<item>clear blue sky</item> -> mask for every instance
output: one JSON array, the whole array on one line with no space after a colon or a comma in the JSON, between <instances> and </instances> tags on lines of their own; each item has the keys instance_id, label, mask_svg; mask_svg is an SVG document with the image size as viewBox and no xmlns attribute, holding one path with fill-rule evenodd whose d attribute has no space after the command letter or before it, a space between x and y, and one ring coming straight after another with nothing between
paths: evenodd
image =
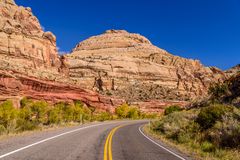
<instances>
[{"instance_id":1,"label":"clear blue sky","mask_svg":"<svg viewBox=\"0 0 240 160\"><path fill-rule=\"evenodd\" d=\"M33 11L46 31L52 31L57 37L57 43L61 51L70 51L79 42L93 35L100 34L108 29L124 29L130 32L140 33L149 39L155 45L168 51L173 54L188 58L198 59L204 64L208 66L216 66L222 69L226 69L240 63L240 0L120 0L116 1L112 0L15 0L17 4L31 7Z\"/></svg>"}]
</instances>

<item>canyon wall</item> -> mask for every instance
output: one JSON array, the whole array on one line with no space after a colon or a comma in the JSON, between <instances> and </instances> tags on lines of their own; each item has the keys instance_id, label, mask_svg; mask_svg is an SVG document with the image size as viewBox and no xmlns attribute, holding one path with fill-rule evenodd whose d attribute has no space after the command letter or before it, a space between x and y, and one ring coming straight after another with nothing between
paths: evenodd
<instances>
[{"instance_id":1,"label":"canyon wall","mask_svg":"<svg viewBox=\"0 0 240 160\"><path fill-rule=\"evenodd\" d=\"M205 67L197 60L186 59L181 57L172 55L166 51L155 46L146 38L141 35L128 32L124 30L108 30L100 35L91 37L81 42L73 49L71 53L63 56L59 56L56 44L56 38L54 34L48 31L43 30L38 20L33 14L31 8L19 6L15 4L14 0L0 0L0 101L11 99L19 105L19 100L24 96L38 100L43 99L50 102L82 100L86 105L95 107L100 110L108 110L113 112L115 107L123 103L127 103L139 106L140 109L147 112L160 112L167 106L175 104L183 106L190 101L202 96L206 95L210 83L223 81L226 77L226 73L214 67Z\"/></svg>"},{"instance_id":2,"label":"canyon wall","mask_svg":"<svg viewBox=\"0 0 240 160\"><path fill-rule=\"evenodd\" d=\"M104 94L117 95L126 99L131 102L138 101L143 101L151 99L156 99L177 100L186 101L197 97L206 95L209 85L213 82L223 81L225 75L223 71L213 67L205 67L197 60L187 59L177 56L172 55L166 51L155 46L146 38L138 34L129 33L123 30L109 30L100 35L91 37L84 41L79 43L67 57L67 61L69 68L70 78L76 81L76 85L84 86L89 89L94 89Z\"/></svg>"}]
</instances>

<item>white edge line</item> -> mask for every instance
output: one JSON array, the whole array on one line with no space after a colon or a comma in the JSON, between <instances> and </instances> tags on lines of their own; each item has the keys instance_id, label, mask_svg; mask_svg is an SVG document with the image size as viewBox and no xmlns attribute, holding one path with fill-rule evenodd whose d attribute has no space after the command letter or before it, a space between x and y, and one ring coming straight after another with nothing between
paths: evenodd
<instances>
[{"instance_id":1,"label":"white edge line","mask_svg":"<svg viewBox=\"0 0 240 160\"><path fill-rule=\"evenodd\" d=\"M182 157L170 150L164 147L158 143L154 141L143 133L141 129L141 125L139 128L139 130L142 135L153 143L160 147L161 148L167 151L177 157L181 159L182 160L186 160L186 159Z\"/></svg>"},{"instance_id":2,"label":"white edge line","mask_svg":"<svg viewBox=\"0 0 240 160\"><path fill-rule=\"evenodd\" d=\"M2 155L0 155L0 159L4 158L5 157L9 156L13 154L21 151L31 147L45 142L59 137L75 132L85 129L94 127L104 125L106 124L95 124L97 125L92 125L84 127L79 128L71 131L65 132L55 136L50 137L34 143L18 149L7 153ZM107 124L111 124L113 123L109 123Z\"/></svg>"}]
</instances>

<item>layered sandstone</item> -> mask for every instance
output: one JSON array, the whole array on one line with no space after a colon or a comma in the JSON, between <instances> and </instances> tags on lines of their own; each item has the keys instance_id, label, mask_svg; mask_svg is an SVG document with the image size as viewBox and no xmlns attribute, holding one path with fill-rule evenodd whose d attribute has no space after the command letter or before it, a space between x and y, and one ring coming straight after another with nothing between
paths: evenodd
<instances>
[{"instance_id":1,"label":"layered sandstone","mask_svg":"<svg viewBox=\"0 0 240 160\"><path fill-rule=\"evenodd\" d=\"M31 8L19 6L15 4L14 0L0 0L0 101L10 98L19 102L19 99L25 96L35 99L43 99L54 102L61 101L66 101L81 100L88 105L95 107L100 110L108 110L113 111L115 107L126 101L132 104L139 106L143 111L150 112L158 112L162 111L164 107L174 104L185 105L187 101L206 94L208 86L213 82L222 81L225 77L225 73L216 68L208 67L204 67L199 61L187 59L172 55L166 51L155 46L146 38L138 34L129 33L123 30L109 30L100 35L91 37L77 45L73 50L71 54L59 57L56 45L56 37L50 32L44 32L38 20L32 13Z\"/></svg>"},{"instance_id":2,"label":"layered sandstone","mask_svg":"<svg viewBox=\"0 0 240 160\"><path fill-rule=\"evenodd\" d=\"M22 97L26 97L37 100L45 100L51 103L56 103L62 101L71 103L75 100L80 100L86 105L91 107L95 107L99 111L107 111L114 112L115 107L120 105L124 103L125 101L121 99L116 99L118 98L104 96L92 91L88 90L75 86L57 82L56 81L42 80L36 78L23 75L18 73L2 71L0 69L0 100L11 99L19 102Z\"/></svg>"},{"instance_id":3,"label":"layered sandstone","mask_svg":"<svg viewBox=\"0 0 240 160\"><path fill-rule=\"evenodd\" d=\"M0 69L5 70L12 70L18 72L23 73L27 75L34 76L41 78L53 79L56 78L62 65L57 52L56 43L56 37L50 32L44 32L38 20L32 13L31 8L25 8L21 6L17 6L13 0L1 0L0 3L0 61Z\"/></svg>"},{"instance_id":4,"label":"layered sandstone","mask_svg":"<svg viewBox=\"0 0 240 160\"><path fill-rule=\"evenodd\" d=\"M113 111L115 107L123 103L124 101L116 98L103 96L89 90L85 90L80 87L71 85L71 81L68 77L68 70L67 65L65 62L65 58L58 55L56 44L56 37L50 32L44 32L37 18L32 13L31 8L25 8L21 6L17 6L13 0L1 0L0 3L0 101L3 101L7 99L12 99L17 107L20 99L25 96L34 99L43 99L52 102L64 101L71 102L75 100L82 100L86 105L95 107L99 110L106 110Z\"/></svg>"},{"instance_id":5,"label":"layered sandstone","mask_svg":"<svg viewBox=\"0 0 240 160\"><path fill-rule=\"evenodd\" d=\"M94 36L78 44L71 54L67 55L67 60L70 72L70 78L74 80L79 86L83 86L89 89L99 90L101 93L117 95L126 99L131 102L138 101L145 101L151 99L184 100L194 99L195 98L206 94L208 86L213 82L221 81L225 75L222 71L216 68L208 67L204 67L199 61L195 60L187 59L172 55L166 51L155 46L146 38L138 34L129 33L123 30L109 30L98 36Z\"/></svg>"},{"instance_id":6,"label":"layered sandstone","mask_svg":"<svg viewBox=\"0 0 240 160\"><path fill-rule=\"evenodd\" d=\"M240 73L240 64L237 65L225 71L226 75L229 77L233 76Z\"/></svg>"}]
</instances>

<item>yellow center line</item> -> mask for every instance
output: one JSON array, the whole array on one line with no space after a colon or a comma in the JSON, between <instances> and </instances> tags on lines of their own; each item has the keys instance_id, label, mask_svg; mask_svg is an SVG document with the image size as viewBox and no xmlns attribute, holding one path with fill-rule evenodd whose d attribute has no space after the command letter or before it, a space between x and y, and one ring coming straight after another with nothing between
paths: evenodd
<instances>
[{"instance_id":1,"label":"yellow center line","mask_svg":"<svg viewBox=\"0 0 240 160\"><path fill-rule=\"evenodd\" d=\"M115 132L120 128L124 126L125 125L121 125L117 127L116 127L110 131L110 132L107 137L104 147L104 158L102 159L106 160L110 160L114 159L112 157L112 138Z\"/></svg>"}]
</instances>

